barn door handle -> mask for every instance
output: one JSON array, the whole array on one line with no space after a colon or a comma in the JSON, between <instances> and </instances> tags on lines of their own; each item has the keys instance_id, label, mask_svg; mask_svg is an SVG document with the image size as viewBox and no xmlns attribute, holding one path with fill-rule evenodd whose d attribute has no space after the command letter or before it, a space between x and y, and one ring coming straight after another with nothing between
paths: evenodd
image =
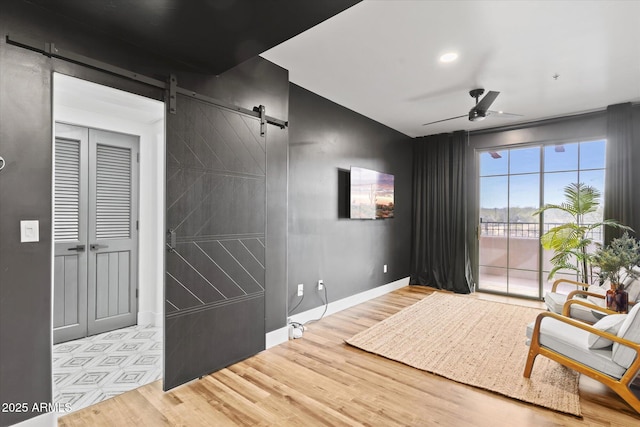
<instances>
[{"instance_id":1,"label":"barn door handle","mask_svg":"<svg viewBox=\"0 0 640 427\"><path fill-rule=\"evenodd\" d=\"M168 240L167 244L168 250L170 252L174 252L176 247L176 232L175 230L170 228L167 232L169 242Z\"/></svg>"},{"instance_id":2,"label":"barn door handle","mask_svg":"<svg viewBox=\"0 0 640 427\"><path fill-rule=\"evenodd\" d=\"M106 248L110 247L108 245L98 244L91 244L90 247L91 250L96 250Z\"/></svg>"},{"instance_id":3,"label":"barn door handle","mask_svg":"<svg viewBox=\"0 0 640 427\"><path fill-rule=\"evenodd\" d=\"M69 248L68 247L68 251L76 251L81 252L85 251L85 245L77 245L77 246Z\"/></svg>"}]
</instances>

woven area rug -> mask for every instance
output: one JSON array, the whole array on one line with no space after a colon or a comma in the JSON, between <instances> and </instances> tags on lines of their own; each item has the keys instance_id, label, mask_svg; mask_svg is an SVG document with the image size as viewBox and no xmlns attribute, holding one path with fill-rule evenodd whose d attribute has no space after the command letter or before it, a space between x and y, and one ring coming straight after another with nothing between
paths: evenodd
<instances>
[{"instance_id":1,"label":"woven area rug","mask_svg":"<svg viewBox=\"0 0 640 427\"><path fill-rule=\"evenodd\" d=\"M530 379L524 378L523 374L528 350L525 333L526 325L535 319L540 310L532 308L480 300L476 298L436 292L347 340L348 344L364 350L455 381L495 392L519 400L580 417L581 413L578 389L578 374L542 356L537 356Z\"/></svg>"}]
</instances>

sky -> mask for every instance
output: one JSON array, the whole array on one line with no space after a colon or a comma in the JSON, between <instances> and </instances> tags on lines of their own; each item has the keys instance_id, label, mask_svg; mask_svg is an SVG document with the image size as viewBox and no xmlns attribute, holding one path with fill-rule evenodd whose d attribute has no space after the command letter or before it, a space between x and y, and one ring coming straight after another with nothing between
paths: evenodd
<instances>
[{"instance_id":1,"label":"sky","mask_svg":"<svg viewBox=\"0 0 640 427\"><path fill-rule=\"evenodd\" d=\"M542 169L544 178L544 203L561 204L564 200L564 187L570 183L581 182L594 187L604 193L605 140L556 145L538 146L484 152L480 153L480 207L489 209L511 207L532 207L537 209L540 205L540 177Z\"/></svg>"}]
</instances>

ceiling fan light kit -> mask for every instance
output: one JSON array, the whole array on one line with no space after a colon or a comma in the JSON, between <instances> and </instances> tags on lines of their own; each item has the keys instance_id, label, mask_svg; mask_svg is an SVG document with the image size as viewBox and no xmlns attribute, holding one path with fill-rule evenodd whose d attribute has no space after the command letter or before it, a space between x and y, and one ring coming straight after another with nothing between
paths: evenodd
<instances>
[{"instance_id":1,"label":"ceiling fan light kit","mask_svg":"<svg viewBox=\"0 0 640 427\"><path fill-rule=\"evenodd\" d=\"M468 116L469 121L481 121L485 119L486 117L486 113L482 111L479 111L475 109L471 109Z\"/></svg>"}]
</instances>

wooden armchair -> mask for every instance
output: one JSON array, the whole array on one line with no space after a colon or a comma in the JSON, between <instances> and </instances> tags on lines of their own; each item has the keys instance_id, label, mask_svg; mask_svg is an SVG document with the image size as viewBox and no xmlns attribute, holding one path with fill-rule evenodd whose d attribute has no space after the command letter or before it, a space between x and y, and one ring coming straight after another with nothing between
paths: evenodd
<instances>
[{"instance_id":1,"label":"wooden armchair","mask_svg":"<svg viewBox=\"0 0 640 427\"><path fill-rule=\"evenodd\" d=\"M566 279L558 279L553 283L551 291L545 294L544 299L546 305L549 311L567 316L589 323L596 323L600 317L611 313L605 308L604 299L604 295L588 291L589 285L584 283ZM603 300L599 307L593 307L594 303L588 301L587 297L592 297ZM574 290L564 293L559 291L561 285L570 285ZM598 315L594 314L593 310L597 311Z\"/></svg>"},{"instance_id":2,"label":"wooden armchair","mask_svg":"<svg viewBox=\"0 0 640 427\"><path fill-rule=\"evenodd\" d=\"M545 295L545 303L549 311L576 319L591 324L596 323L599 319L608 314L616 314L616 312L606 309L605 298L604 293L597 293L589 291L589 285L571 280L565 279L560 279L555 281L550 292ZM558 292L560 285L568 285L579 288L571 291L566 294ZM638 301L629 301L630 308ZM594 304L594 300L601 301Z\"/></svg>"},{"instance_id":3,"label":"wooden armchair","mask_svg":"<svg viewBox=\"0 0 640 427\"><path fill-rule=\"evenodd\" d=\"M530 378L536 356L542 355L608 386L630 405L636 412L640 413L640 401L628 387L640 371L640 304L636 304L627 315L620 315L615 320L612 315L608 317L619 322L614 329L618 329L617 334L599 329L598 323L603 323L606 318L594 325L590 325L574 319L551 312L544 312L537 316L536 321L527 327L529 350L523 376ZM590 303L579 301L571 303L586 306ZM589 310L594 309L598 306L590 305ZM596 341L600 337L605 341Z\"/></svg>"}]
</instances>

